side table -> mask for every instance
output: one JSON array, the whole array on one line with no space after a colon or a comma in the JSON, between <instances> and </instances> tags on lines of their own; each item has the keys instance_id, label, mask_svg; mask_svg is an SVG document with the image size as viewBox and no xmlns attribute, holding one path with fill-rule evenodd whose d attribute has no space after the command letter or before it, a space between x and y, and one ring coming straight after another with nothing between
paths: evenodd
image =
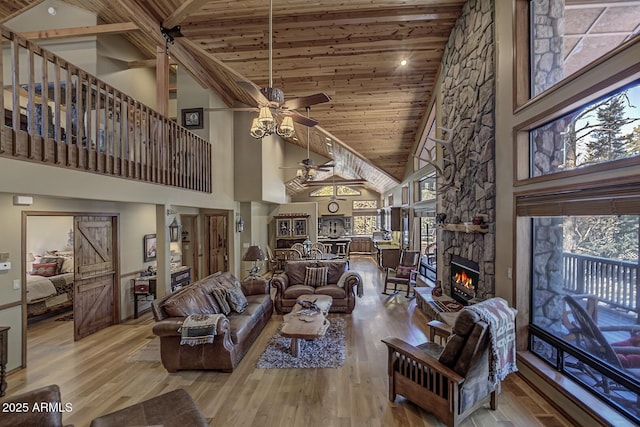
<instances>
[{"instance_id":1,"label":"side table","mask_svg":"<svg viewBox=\"0 0 640 427\"><path fill-rule=\"evenodd\" d=\"M0 397L5 395L6 390L7 386L6 377L6 366L8 359L8 330L11 328L7 326L0 326Z\"/></svg>"},{"instance_id":2,"label":"side table","mask_svg":"<svg viewBox=\"0 0 640 427\"><path fill-rule=\"evenodd\" d=\"M143 277L141 278L132 279L133 288L134 296L134 319L138 319L139 309L138 307L142 297L146 299L150 295L156 298L156 284L155 280L151 281Z\"/></svg>"}]
</instances>

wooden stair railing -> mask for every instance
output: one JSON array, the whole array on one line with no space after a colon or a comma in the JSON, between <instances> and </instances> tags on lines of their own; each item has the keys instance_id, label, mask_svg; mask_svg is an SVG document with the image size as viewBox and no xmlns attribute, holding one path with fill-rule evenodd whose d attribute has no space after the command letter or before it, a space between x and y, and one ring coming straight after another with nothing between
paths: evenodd
<instances>
[{"instance_id":1,"label":"wooden stair railing","mask_svg":"<svg viewBox=\"0 0 640 427\"><path fill-rule=\"evenodd\" d=\"M128 179L211 193L211 147L209 142L90 74L0 25L0 46L10 51L10 63L6 63L0 54L0 83L4 96L0 96L0 115L4 120L0 127L0 156ZM4 70L10 68L11 82L4 82Z\"/></svg>"}]
</instances>

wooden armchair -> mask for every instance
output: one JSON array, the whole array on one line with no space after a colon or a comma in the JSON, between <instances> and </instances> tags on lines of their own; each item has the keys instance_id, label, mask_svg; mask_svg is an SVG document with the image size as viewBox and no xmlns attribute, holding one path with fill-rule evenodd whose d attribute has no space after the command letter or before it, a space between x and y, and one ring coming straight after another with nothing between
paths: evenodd
<instances>
[{"instance_id":1,"label":"wooden armchair","mask_svg":"<svg viewBox=\"0 0 640 427\"><path fill-rule=\"evenodd\" d=\"M456 426L473 412L488 402L494 411L497 405L496 394L496 386L489 381L489 325L481 320L478 314L469 310L462 310L453 327L451 336L444 347L431 342L416 346L407 343L399 338L389 337L382 340L388 348L389 400L393 402L399 394L431 413L448 426Z\"/></svg>"},{"instance_id":2,"label":"wooden armchair","mask_svg":"<svg viewBox=\"0 0 640 427\"><path fill-rule=\"evenodd\" d=\"M411 289L416 286L416 281L418 273L420 258L420 251L415 251L404 250L401 252L399 264L396 268L387 267L384 282L384 290L382 294L389 295L388 291L391 283L393 286L393 291L391 294L395 295L398 291L398 284L406 286L406 297L411 298L415 297L415 291L413 296L410 296Z\"/></svg>"}]
</instances>

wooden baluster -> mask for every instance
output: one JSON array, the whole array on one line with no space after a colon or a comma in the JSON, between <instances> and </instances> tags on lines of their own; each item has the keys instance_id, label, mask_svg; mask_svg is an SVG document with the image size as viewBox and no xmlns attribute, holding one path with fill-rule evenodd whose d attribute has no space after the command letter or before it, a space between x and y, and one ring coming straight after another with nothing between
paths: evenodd
<instances>
[{"instance_id":1,"label":"wooden baluster","mask_svg":"<svg viewBox=\"0 0 640 427\"><path fill-rule=\"evenodd\" d=\"M85 153L85 158L86 162L84 166L87 171L92 167L93 159L92 148L94 143L92 141L92 129L94 105L93 96L93 91L92 87L93 83L93 79L91 75L84 73L86 77L84 84L86 88L86 105L83 111L85 116L85 141L83 142L83 146Z\"/></svg>"},{"instance_id":2,"label":"wooden baluster","mask_svg":"<svg viewBox=\"0 0 640 427\"><path fill-rule=\"evenodd\" d=\"M28 114L27 115L27 132L28 136L27 143L28 159L34 159L35 157L34 141L36 136L35 127L35 102L34 98L35 86L35 75L34 70L35 66L34 61L34 52L30 42L26 43L28 51L28 75L27 94L28 98L27 107Z\"/></svg>"},{"instance_id":3,"label":"wooden baluster","mask_svg":"<svg viewBox=\"0 0 640 427\"><path fill-rule=\"evenodd\" d=\"M75 75L76 75L75 87L76 95L76 137L75 141L76 167L79 168L84 165L83 160L83 151L82 147L84 136L84 112L83 85L83 72L77 68Z\"/></svg>"},{"instance_id":4,"label":"wooden baluster","mask_svg":"<svg viewBox=\"0 0 640 427\"><path fill-rule=\"evenodd\" d=\"M13 89L12 98L12 116L13 138L13 156L19 156L18 143L18 135L21 129L20 114L19 81L20 83L19 74L19 51L20 47L16 36L14 35L11 41L12 57L12 85Z\"/></svg>"},{"instance_id":5,"label":"wooden baluster","mask_svg":"<svg viewBox=\"0 0 640 427\"><path fill-rule=\"evenodd\" d=\"M42 71L41 80L42 84L41 89L41 124L42 138L41 151L41 158L44 163L49 161L48 151L49 131L49 111L48 96L49 92L48 69L48 62L47 53L41 50L41 63Z\"/></svg>"},{"instance_id":6,"label":"wooden baluster","mask_svg":"<svg viewBox=\"0 0 640 427\"><path fill-rule=\"evenodd\" d=\"M91 152L94 159L94 164L93 171L100 171L101 158L103 149L101 139L101 129L103 105L102 98L103 98L102 89L102 83L96 79L95 106L95 142L92 146L93 150Z\"/></svg>"},{"instance_id":7,"label":"wooden baluster","mask_svg":"<svg viewBox=\"0 0 640 427\"><path fill-rule=\"evenodd\" d=\"M60 89L61 75L60 59L56 56L53 61L54 67L54 139L54 162L57 164L61 164L60 156L61 132L61 87Z\"/></svg>"},{"instance_id":8,"label":"wooden baluster","mask_svg":"<svg viewBox=\"0 0 640 427\"><path fill-rule=\"evenodd\" d=\"M0 94L0 117L2 121L0 127L0 154L2 154L6 151L5 147L6 143L5 131L6 123L5 113L4 96L4 64L3 59L4 55L0 55L0 88L2 88L2 92ZM0 52L4 52L4 37L0 34Z\"/></svg>"}]
</instances>

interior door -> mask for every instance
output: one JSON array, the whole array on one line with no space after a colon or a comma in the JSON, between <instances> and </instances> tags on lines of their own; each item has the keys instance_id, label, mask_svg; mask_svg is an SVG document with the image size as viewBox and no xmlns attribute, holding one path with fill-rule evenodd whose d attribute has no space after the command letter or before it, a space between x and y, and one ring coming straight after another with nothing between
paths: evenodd
<instances>
[{"instance_id":1,"label":"interior door","mask_svg":"<svg viewBox=\"0 0 640 427\"><path fill-rule=\"evenodd\" d=\"M117 323L117 306L116 302L118 297L117 262L117 243L116 234L117 226L116 217L108 216L74 216L74 237L75 271L74 294L74 339L78 340L116 323Z\"/></svg>"},{"instance_id":2,"label":"interior door","mask_svg":"<svg viewBox=\"0 0 640 427\"><path fill-rule=\"evenodd\" d=\"M227 214L214 214L207 216L208 240L208 275L212 274L218 271L228 271L228 251L227 228Z\"/></svg>"}]
</instances>

